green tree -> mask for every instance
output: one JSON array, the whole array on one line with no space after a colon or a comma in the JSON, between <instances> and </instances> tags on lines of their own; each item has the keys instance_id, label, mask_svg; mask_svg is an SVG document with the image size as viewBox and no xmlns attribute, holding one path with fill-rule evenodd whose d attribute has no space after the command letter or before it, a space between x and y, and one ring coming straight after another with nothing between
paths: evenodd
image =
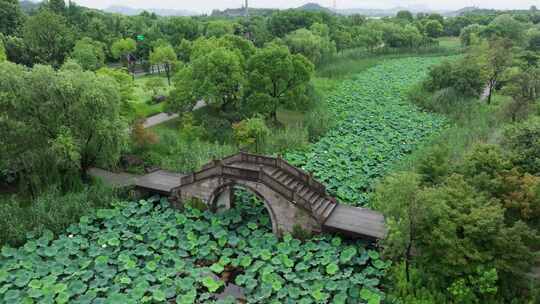
<instances>
[{"instance_id":1,"label":"green tree","mask_svg":"<svg viewBox=\"0 0 540 304\"><path fill-rule=\"evenodd\" d=\"M158 77L152 77L145 82L145 88L153 93L153 97L158 96L160 93L165 87L165 85L162 79Z\"/></svg>"},{"instance_id":2,"label":"green tree","mask_svg":"<svg viewBox=\"0 0 540 304\"><path fill-rule=\"evenodd\" d=\"M364 47L370 51L374 51L375 49L383 44L383 32L371 23L369 23L365 26L359 27L353 27L353 44L357 47Z\"/></svg>"},{"instance_id":3,"label":"green tree","mask_svg":"<svg viewBox=\"0 0 540 304\"><path fill-rule=\"evenodd\" d=\"M2 159L20 176L20 181L26 183L31 193L35 194L44 186L57 183L65 189L89 168L96 165L109 166L115 164L125 143L127 126L120 115L120 99L117 86L107 79L90 72L82 72L82 68L56 71L52 67L36 65L32 70L5 61L0 64L0 89L3 93L0 97L0 110L6 114L0 121L0 142Z\"/></svg>"},{"instance_id":4,"label":"green tree","mask_svg":"<svg viewBox=\"0 0 540 304\"><path fill-rule=\"evenodd\" d=\"M224 112L235 107L240 102L243 95L243 89L246 81L241 56L236 52L220 47L209 52L205 55L196 59L192 64L192 71L195 96L206 101L209 105L217 107Z\"/></svg>"},{"instance_id":5,"label":"green tree","mask_svg":"<svg viewBox=\"0 0 540 304\"><path fill-rule=\"evenodd\" d=\"M16 34L21 26L24 22L24 16L20 8L19 0L0 0L0 33L6 35L12 35Z\"/></svg>"},{"instance_id":6,"label":"green tree","mask_svg":"<svg viewBox=\"0 0 540 304\"><path fill-rule=\"evenodd\" d=\"M85 70L89 70L94 71L104 66L105 56L104 51L104 47L102 43L93 40L90 38L86 37L76 42L74 47L69 57L78 62L81 67Z\"/></svg>"},{"instance_id":7,"label":"green tree","mask_svg":"<svg viewBox=\"0 0 540 304\"><path fill-rule=\"evenodd\" d=\"M194 79L193 70L192 65L188 65L180 68L173 78L174 88L171 90L169 99L167 103L168 111L173 112L182 113L191 112L196 104L199 97L196 91L196 83Z\"/></svg>"},{"instance_id":8,"label":"green tree","mask_svg":"<svg viewBox=\"0 0 540 304\"><path fill-rule=\"evenodd\" d=\"M398 19L403 20L408 22L412 22L414 20L414 16L413 15L410 11L404 10L397 12L396 17Z\"/></svg>"},{"instance_id":9,"label":"green tree","mask_svg":"<svg viewBox=\"0 0 540 304\"><path fill-rule=\"evenodd\" d=\"M268 20L268 27L270 31L274 37L283 37L288 34L296 30L303 28L309 28L313 23L317 22L321 23L323 22L321 14L320 14L298 10L285 10L283 11L278 11L272 14Z\"/></svg>"},{"instance_id":10,"label":"green tree","mask_svg":"<svg viewBox=\"0 0 540 304\"><path fill-rule=\"evenodd\" d=\"M435 38L440 37L443 33L443 26L439 21L435 20L430 20L425 23L424 27L426 35L431 38Z\"/></svg>"},{"instance_id":11,"label":"green tree","mask_svg":"<svg viewBox=\"0 0 540 304\"><path fill-rule=\"evenodd\" d=\"M34 62L49 64L59 67L63 62L65 57L72 48L73 44L73 31L68 27L66 19L62 16L45 9L33 16L29 17L23 28L23 38L25 43L34 56Z\"/></svg>"},{"instance_id":12,"label":"green tree","mask_svg":"<svg viewBox=\"0 0 540 304\"><path fill-rule=\"evenodd\" d=\"M256 117L246 119L240 122L233 125L234 135L235 139L237 143L240 148L248 148L256 153L261 153L262 145L266 136L270 135L270 131L266 125L264 118L259 116L254 116Z\"/></svg>"},{"instance_id":13,"label":"green tree","mask_svg":"<svg viewBox=\"0 0 540 304\"><path fill-rule=\"evenodd\" d=\"M220 37L224 36L228 34L234 34L235 26L235 24L227 20L216 20L208 22L206 29L206 36L211 37Z\"/></svg>"},{"instance_id":14,"label":"green tree","mask_svg":"<svg viewBox=\"0 0 540 304\"><path fill-rule=\"evenodd\" d=\"M150 54L149 59L151 64L156 65L163 65L165 69L169 87L171 84L171 70L177 61L177 57L175 51L171 45L163 45L155 48Z\"/></svg>"},{"instance_id":15,"label":"green tree","mask_svg":"<svg viewBox=\"0 0 540 304\"><path fill-rule=\"evenodd\" d=\"M191 111L198 100L203 100L210 106L216 108L223 113L236 109L242 99L246 83L245 74L244 59L240 51L236 49L235 50L219 45L219 40L214 39L198 39L194 44L192 56L190 65L182 67L174 77L174 88L171 92L169 109L179 112ZM203 48L205 46L212 46L209 48ZM201 51L206 49L206 52Z\"/></svg>"},{"instance_id":16,"label":"green tree","mask_svg":"<svg viewBox=\"0 0 540 304\"><path fill-rule=\"evenodd\" d=\"M186 63L190 61L193 45L191 41L183 39L180 43L175 49L177 56L178 59L183 62Z\"/></svg>"},{"instance_id":17,"label":"green tree","mask_svg":"<svg viewBox=\"0 0 540 304\"><path fill-rule=\"evenodd\" d=\"M532 29L530 29L527 34L528 42L528 49L534 52L540 52L540 29L536 28Z\"/></svg>"},{"instance_id":18,"label":"green tree","mask_svg":"<svg viewBox=\"0 0 540 304\"><path fill-rule=\"evenodd\" d=\"M393 23L384 23L379 25L383 33L382 37L384 42L386 46L394 48L414 48L420 46L423 39L422 35L416 26L409 24L405 26Z\"/></svg>"},{"instance_id":19,"label":"green tree","mask_svg":"<svg viewBox=\"0 0 540 304\"><path fill-rule=\"evenodd\" d=\"M189 41L194 40L201 35L201 24L193 18L171 18L169 19L163 20L163 22L160 27L161 27L163 32L168 38L172 45L176 45L180 44L184 39Z\"/></svg>"},{"instance_id":20,"label":"green tree","mask_svg":"<svg viewBox=\"0 0 540 304\"><path fill-rule=\"evenodd\" d=\"M120 39L114 42L111 47L111 52L114 58L116 59L120 59L126 68L127 67L129 62L128 56L133 55L137 48L136 41L130 38L123 38L125 39Z\"/></svg>"},{"instance_id":21,"label":"green tree","mask_svg":"<svg viewBox=\"0 0 540 304\"><path fill-rule=\"evenodd\" d=\"M12 36L3 37L3 43L7 59L12 62L29 66L31 66L33 62L32 57L28 48L23 39L19 37Z\"/></svg>"},{"instance_id":22,"label":"green tree","mask_svg":"<svg viewBox=\"0 0 540 304\"><path fill-rule=\"evenodd\" d=\"M460 39L463 46L469 46L474 45L479 43L481 34L485 27L478 24L473 24L462 28L462 29L460 33Z\"/></svg>"},{"instance_id":23,"label":"green tree","mask_svg":"<svg viewBox=\"0 0 540 304\"><path fill-rule=\"evenodd\" d=\"M487 27L484 33L489 37L493 39L496 38L505 38L512 42L516 44L520 44L524 41L525 35L526 25L519 21L509 14L503 14L496 17Z\"/></svg>"},{"instance_id":24,"label":"green tree","mask_svg":"<svg viewBox=\"0 0 540 304\"><path fill-rule=\"evenodd\" d=\"M336 31L333 36L333 40L335 41L337 51L340 52L346 49L352 48L353 44L353 38L352 34L348 31L344 29L343 29Z\"/></svg>"},{"instance_id":25,"label":"green tree","mask_svg":"<svg viewBox=\"0 0 540 304\"><path fill-rule=\"evenodd\" d=\"M418 174L410 172L405 172L392 175L388 177L377 187L373 201L374 208L382 212L385 216L389 232L384 242L384 254L398 261L404 259L406 278L407 282L411 282L411 263L413 263L413 250L419 237L418 228L421 222L426 220L423 203L418 197L421 186L421 178Z\"/></svg>"},{"instance_id":26,"label":"green tree","mask_svg":"<svg viewBox=\"0 0 540 304\"><path fill-rule=\"evenodd\" d=\"M3 41L0 40L0 62L6 61L7 59L7 57L3 42Z\"/></svg>"},{"instance_id":27,"label":"green tree","mask_svg":"<svg viewBox=\"0 0 540 304\"><path fill-rule=\"evenodd\" d=\"M124 111L125 112L130 110L129 101L133 99L134 87L134 82L131 76L125 70L103 67L96 71L97 75L108 77L109 79L117 85L118 92L120 93L120 97L122 102L122 106Z\"/></svg>"},{"instance_id":28,"label":"green tree","mask_svg":"<svg viewBox=\"0 0 540 304\"><path fill-rule=\"evenodd\" d=\"M523 68L517 67L508 71L505 76L506 85L503 88L503 93L511 97L512 99L509 110L513 121L516 121L519 115L527 118L530 106L540 98L540 68L534 67L527 67Z\"/></svg>"},{"instance_id":29,"label":"green tree","mask_svg":"<svg viewBox=\"0 0 540 304\"><path fill-rule=\"evenodd\" d=\"M483 51L486 57L484 65L485 73L487 76L489 92L487 102L489 105L491 102L493 93L499 81L503 74L512 64L512 42L507 39L496 39L489 42L489 46Z\"/></svg>"},{"instance_id":30,"label":"green tree","mask_svg":"<svg viewBox=\"0 0 540 304\"><path fill-rule=\"evenodd\" d=\"M540 172L540 118L534 117L522 123L510 127L505 130L505 134L503 142L503 146L513 152L512 155L513 162L525 172L533 173Z\"/></svg>"},{"instance_id":31,"label":"green tree","mask_svg":"<svg viewBox=\"0 0 540 304\"><path fill-rule=\"evenodd\" d=\"M455 62L446 61L430 69L428 78L424 83L424 88L431 92L436 92L445 89L451 89L458 95L467 98L478 98L484 90L486 82L482 67L476 58L466 58Z\"/></svg>"},{"instance_id":32,"label":"green tree","mask_svg":"<svg viewBox=\"0 0 540 304\"><path fill-rule=\"evenodd\" d=\"M47 8L54 12L55 13L62 15L66 13L66 5L64 0L47 0Z\"/></svg>"},{"instance_id":33,"label":"green tree","mask_svg":"<svg viewBox=\"0 0 540 304\"><path fill-rule=\"evenodd\" d=\"M292 56L286 46L270 45L259 50L255 55L251 57L248 63L248 74L249 88L251 95L250 102L255 103L254 108L261 113L269 113L274 122L277 123L277 108L295 100L301 100L306 94L306 88L314 71L313 64L302 55L298 54ZM268 104L260 104L261 101Z\"/></svg>"},{"instance_id":34,"label":"green tree","mask_svg":"<svg viewBox=\"0 0 540 304\"><path fill-rule=\"evenodd\" d=\"M293 54L301 54L310 60L313 64L318 65L324 60L336 53L336 49L335 42L331 41L329 38L315 34L311 31L306 29L299 29L287 35L284 40Z\"/></svg>"},{"instance_id":35,"label":"green tree","mask_svg":"<svg viewBox=\"0 0 540 304\"><path fill-rule=\"evenodd\" d=\"M424 190L419 195L419 200L424 202L426 218L418 227L418 232L421 236L415 244L415 248L422 253L417 260L432 276L436 277L450 288L466 277L464 287L472 291L472 297L477 299L469 303L488 302L496 297L497 292L506 296L507 300L518 295L515 286L524 286L524 278L522 274L530 270L532 253L530 246L535 240L535 232L528 228L523 222L507 223L505 219L505 210L497 201L493 200L476 190L459 175L452 175L443 186ZM489 269L495 269L499 276L498 289L489 288L485 290L476 285L478 281L484 274L478 268Z\"/></svg>"},{"instance_id":36,"label":"green tree","mask_svg":"<svg viewBox=\"0 0 540 304\"><path fill-rule=\"evenodd\" d=\"M463 176L456 174L450 175L441 185L429 186L422 185L419 176L412 173L406 173L389 176L377 189L374 200L375 207L383 211L387 219L389 231L384 254L393 259L399 261L407 261L421 272L420 276L429 278L429 285L436 290L446 290L449 303L493 303L494 299L502 298L508 300L520 295L517 286L525 286L524 274L531 268L533 252L530 246L536 241L535 232L522 222L507 222L505 218L505 210L500 203L474 188ZM410 255L410 247L414 248L415 255Z\"/></svg>"}]
</instances>

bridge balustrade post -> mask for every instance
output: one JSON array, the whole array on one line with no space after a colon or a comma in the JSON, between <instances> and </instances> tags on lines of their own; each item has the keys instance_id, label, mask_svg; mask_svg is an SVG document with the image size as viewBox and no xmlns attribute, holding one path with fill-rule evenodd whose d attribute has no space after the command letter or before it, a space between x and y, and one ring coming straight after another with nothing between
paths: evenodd
<instances>
[{"instance_id":1,"label":"bridge balustrade post","mask_svg":"<svg viewBox=\"0 0 540 304\"><path fill-rule=\"evenodd\" d=\"M224 175L223 174L223 162L220 160L218 160L216 164L216 165L218 168L219 177L220 176Z\"/></svg>"},{"instance_id":2,"label":"bridge balustrade post","mask_svg":"<svg viewBox=\"0 0 540 304\"><path fill-rule=\"evenodd\" d=\"M262 182L263 180L264 171L263 170L263 165L258 165L259 175L258 179Z\"/></svg>"}]
</instances>

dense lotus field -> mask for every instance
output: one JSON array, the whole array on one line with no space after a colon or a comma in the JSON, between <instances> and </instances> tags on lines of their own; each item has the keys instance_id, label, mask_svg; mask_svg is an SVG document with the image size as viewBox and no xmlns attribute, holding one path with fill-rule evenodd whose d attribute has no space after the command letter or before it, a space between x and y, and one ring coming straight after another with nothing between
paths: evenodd
<instances>
[{"instance_id":1,"label":"dense lotus field","mask_svg":"<svg viewBox=\"0 0 540 304\"><path fill-rule=\"evenodd\" d=\"M311 146L310 150L290 153L285 157L292 163L312 172L317 179L327 186L328 191L342 202L354 205L365 205L370 191L377 179L387 172L388 168L408 154L418 145L442 129L445 122L442 117L423 112L407 101L405 97L406 91L425 77L430 66L442 60L442 58L409 58L388 61L357 75L352 80L344 82L341 88L328 101L337 118L338 125L319 141Z\"/></svg>"},{"instance_id":2,"label":"dense lotus field","mask_svg":"<svg viewBox=\"0 0 540 304\"><path fill-rule=\"evenodd\" d=\"M243 287L248 303L379 303L384 296L379 289L380 281L389 265L381 260L377 251L368 250L364 244L347 242L337 237L319 236L307 241L300 241L288 235L280 240L271 233L271 223L263 205L244 193L237 208L218 215L189 208L182 213L169 208L166 200L117 203L111 210L99 210L95 216L81 218L80 222L69 227L66 233L55 239L51 233L37 238L31 237L25 245L18 249L2 247L0 262L0 303L237 303L230 298L218 300L216 295L222 292L228 283Z\"/></svg>"}]
</instances>

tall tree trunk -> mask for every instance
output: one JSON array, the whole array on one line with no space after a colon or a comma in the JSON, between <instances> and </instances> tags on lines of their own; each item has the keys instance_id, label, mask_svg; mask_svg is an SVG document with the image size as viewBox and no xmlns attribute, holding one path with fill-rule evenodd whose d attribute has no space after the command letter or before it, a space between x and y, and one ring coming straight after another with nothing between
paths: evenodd
<instances>
[{"instance_id":1,"label":"tall tree trunk","mask_svg":"<svg viewBox=\"0 0 540 304\"><path fill-rule=\"evenodd\" d=\"M412 242L409 242L406 252L405 263L406 279L409 284L410 282L410 258L411 254Z\"/></svg>"},{"instance_id":2,"label":"tall tree trunk","mask_svg":"<svg viewBox=\"0 0 540 304\"><path fill-rule=\"evenodd\" d=\"M493 78L491 81L490 79L489 85L489 89L487 103L488 105L491 104L492 96L495 85L495 81Z\"/></svg>"},{"instance_id":3,"label":"tall tree trunk","mask_svg":"<svg viewBox=\"0 0 540 304\"><path fill-rule=\"evenodd\" d=\"M165 66L167 79L168 81L168 86L172 85L171 84L170 75L170 68L169 64L166 64Z\"/></svg>"}]
</instances>

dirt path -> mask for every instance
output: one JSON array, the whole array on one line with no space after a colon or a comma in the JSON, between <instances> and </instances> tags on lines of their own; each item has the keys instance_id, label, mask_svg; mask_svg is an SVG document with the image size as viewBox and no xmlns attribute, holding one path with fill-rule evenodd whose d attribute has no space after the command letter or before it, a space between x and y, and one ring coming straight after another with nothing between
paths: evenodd
<instances>
[{"instance_id":1,"label":"dirt path","mask_svg":"<svg viewBox=\"0 0 540 304\"><path fill-rule=\"evenodd\" d=\"M154 115L147 118L143 124L144 129L145 128L150 128L157 125L173 120L179 117L179 115L177 114L164 113L160 113L155 115ZM199 100L194 107L193 110L197 110L201 108L206 106L206 104L203 100Z\"/></svg>"},{"instance_id":2,"label":"dirt path","mask_svg":"<svg viewBox=\"0 0 540 304\"><path fill-rule=\"evenodd\" d=\"M144 129L145 128L149 128L169 121L178 118L179 116L178 114L160 113L155 115L154 115L147 118L143 124Z\"/></svg>"}]
</instances>

